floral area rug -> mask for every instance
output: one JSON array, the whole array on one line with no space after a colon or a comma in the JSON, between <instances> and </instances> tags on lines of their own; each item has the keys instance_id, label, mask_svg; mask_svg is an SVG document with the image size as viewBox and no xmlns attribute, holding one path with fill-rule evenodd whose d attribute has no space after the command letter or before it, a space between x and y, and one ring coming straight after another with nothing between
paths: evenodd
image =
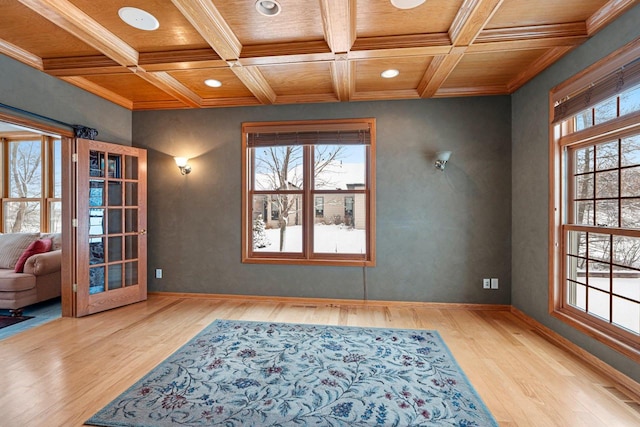
<instances>
[{"instance_id":1,"label":"floral area rug","mask_svg":"<svg viewBox=\"0 0 640 427\"><path fill-rule=\"evenodd\" d=\"M459 367L437 331L388 329L216 320L190 341L85 423L98 426L257 426L497 426L496 422Z\"/></svg>"}]
</instances>

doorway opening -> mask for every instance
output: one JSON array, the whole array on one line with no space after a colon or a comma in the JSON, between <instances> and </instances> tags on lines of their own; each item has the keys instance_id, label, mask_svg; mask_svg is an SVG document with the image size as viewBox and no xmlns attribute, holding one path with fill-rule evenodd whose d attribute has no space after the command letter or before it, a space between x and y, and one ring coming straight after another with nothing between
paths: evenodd
<instances>
[{"instance_id":1,"label":"doorway opening","mask_svg":"<svg viewBox=\"0 0 640 427\"><path fill-rule=\"evenodd\" d=\"M68 184L68 177L65 177L64 169L69 167L70 159L64 158L73 140L73 132L33 121L0 113L0 233L40 233L51 238L57 249L61 249L65 241L71 241L65 234L70 232L63 216L63 187ZM59 294L64 294L64 271L71 271L71 258L62 253L61 260L61 287ZM62 314L71 312L70 302L61 297L60 310Z\"/></svg>"}]
</instances>

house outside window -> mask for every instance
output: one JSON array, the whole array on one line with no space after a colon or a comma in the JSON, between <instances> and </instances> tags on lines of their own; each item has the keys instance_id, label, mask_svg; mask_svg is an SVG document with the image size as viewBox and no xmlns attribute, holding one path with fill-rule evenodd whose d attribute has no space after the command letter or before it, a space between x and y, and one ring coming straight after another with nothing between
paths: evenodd
<instances>
[{"instance_id":1,"label":"house outside window","mask_svg":"<svg viewBox=\"0 0 640 427\"><path fill-rule=\"evenodd\" d=\"M555 316L635 360L640 361L640 58L640 48L631 45L552 90L550 99L555 107L551 118L552 134L550 146L551 158L550 252L551 256L550 311Z\"/></svg>"},{"instance_id":2,"label":"house outside window","mask_svg":"<svg viewBox=\"0 0 640 427\"><path fill-rule=\"evenodd\" d=\"M6 183L0 190L2 197L0 205L0 212L3 222L0 226L0 232L9 233L46 231L51 232L61 232L61 139L47 136L17 135L0 139L5 168L2 172L2 182Z\"/></svg>"},{"instance_id":3,"label":"house outside window","mask_svg":"<svg viewBox=\"0 0 640 427\"><path fill-rule=\"evenodd\" d=\"M348 119L325 121L262 123L243 123L243 262L256 263L291 263L333 265L375 265L375 211L375 119ZM256 227L257 218L265 223ZM270 201L265 212L265 197ZM260 230L260 236L254 236L255 230Z\"/></svg>"},{"instance_id":4,"label":"house outside window","mask_svg":"<svg viewBox=\"0 0 640 427\"><path fill-rule=\"evenodd\" d=\"M324 197L322 196L316 196L315 199L315 217L318 218L324 218Z\"/></svg>"}]
</instances>

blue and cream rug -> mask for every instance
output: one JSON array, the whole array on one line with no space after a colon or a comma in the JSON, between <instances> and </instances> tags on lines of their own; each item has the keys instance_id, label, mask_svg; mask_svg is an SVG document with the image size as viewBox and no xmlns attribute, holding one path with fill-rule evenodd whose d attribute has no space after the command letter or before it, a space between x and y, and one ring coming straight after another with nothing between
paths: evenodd
<instances>
[{"instance_id":1,"label":"blue and cream rug","mask_svg":"<svg viewBox=\"0 0 640 427\"><path fill-rule=\"evenodd\" d=\"M257 426L497 426L496 422L462 371L436 331L388 329L216 320L190 341L85 423L98 426Z\"/></svg>"}]
</instances>

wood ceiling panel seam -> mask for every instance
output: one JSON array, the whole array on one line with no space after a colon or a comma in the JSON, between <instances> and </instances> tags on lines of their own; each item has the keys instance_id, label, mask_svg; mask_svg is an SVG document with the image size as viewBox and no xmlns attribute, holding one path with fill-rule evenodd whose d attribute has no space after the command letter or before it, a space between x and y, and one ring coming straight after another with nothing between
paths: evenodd
<instances>
[{"instance_id":1,"label":"wood ceiling panel seam","mask_svg":"<svg viewBox=\"0 0 640 427\"><path fill-rule=\"evenodd\" d=\"M225 60L237 60L240 56L242 45L228 24L214 5L212 1L208 0L170 0L193 26L208 44L212 47L221 58Z\"/></svg>"},{"instance_id":2,"label":"wood ceiling panel seam","mask_svg":"<svg viewBox=\"0 0 640 427\"><path fill-rule=\"evenodd\" d=\"M42 58L27 51L7 41L0 39L0 53L1 53L27 65L42 71L44 66Z\"/></svg>"},{"instance_id":3,"label":"wood ceiling panel seam","mask_svg":"<svg viewBox=\"0 0 640 427\"><path fill-rule=\"evenodd\" d=\"M138 52L67 0L17 0L32 10L99 51L120 64L124 66L136 65L138 61Z\"/></svg>"}]
</instances>

